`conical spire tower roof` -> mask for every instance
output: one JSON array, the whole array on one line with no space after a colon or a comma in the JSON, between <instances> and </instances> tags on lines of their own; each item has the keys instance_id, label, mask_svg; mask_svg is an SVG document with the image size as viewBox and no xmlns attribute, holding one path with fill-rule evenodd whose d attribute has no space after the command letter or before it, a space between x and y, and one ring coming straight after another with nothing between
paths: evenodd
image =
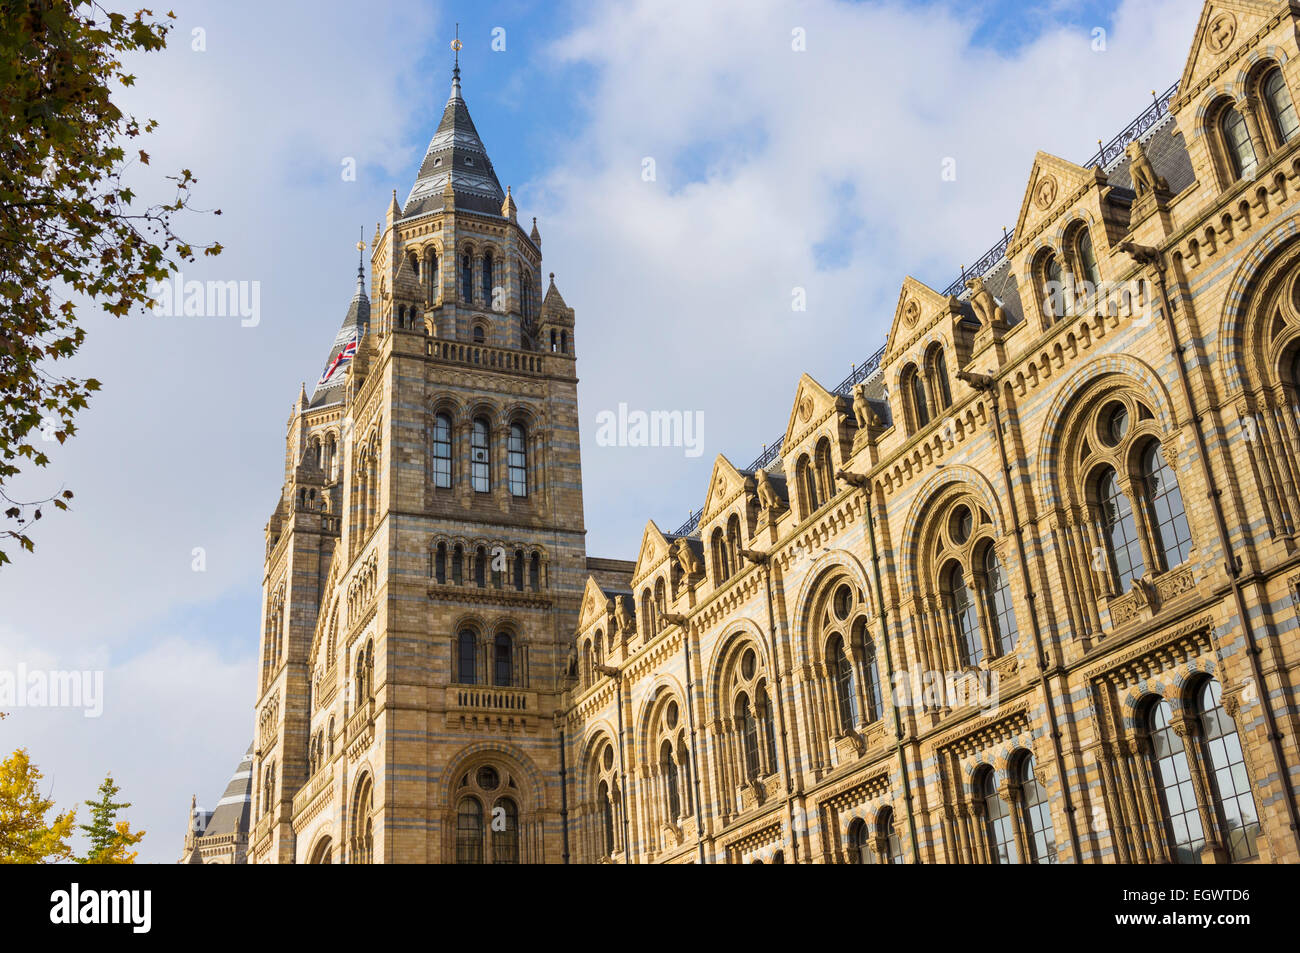
<instances>
[{"instance_id":1,"label":"conical spire tower roof","mask_svg":"<svg viewBox=\"0 0 1300 953\"><path fill-rule=\"evenodd\" d=\"M453 71L452 89L440 123L429 145L414 184L402 208L403 218L439 210L445 207L445 194L449 180L457 208L500 216L505 196L461 93L458 61Z\"/></svg>"},{"instance_id":2,"label":"conical spire tower roof","mask_svg":"<svg viewBox=\"0 0 1300 953\"><path fill-rule=\"evenodd\" d=\"M343 400L343 386L346 378L345 367L334 367L340 356L353 342L358 346L368 329L370 320L370 303L364 285L364 272L360 253L365 247L363 242L358 242L359 257L356 288L338 333L335 338L322 372L323 381L318 381L313 390L310 406L317 406ZM324 377L333 367L333 372Z\"/></svg>"}]
</instances>

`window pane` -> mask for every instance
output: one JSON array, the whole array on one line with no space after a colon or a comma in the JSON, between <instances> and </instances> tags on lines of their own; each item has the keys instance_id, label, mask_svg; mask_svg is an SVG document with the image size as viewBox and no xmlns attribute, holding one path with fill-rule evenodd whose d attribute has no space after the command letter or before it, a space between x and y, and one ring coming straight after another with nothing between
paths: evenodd
<instances>
[{"instance_id":1,"label":"window pane","mask_svg":"<svg viewBox=\"0 0 1300 953\"><path fill-rule=\"evenodd\" d=\"M462 799L458 806L456 845L457 864L483 864L483 821L481 805L476 798L468 797Z\"/></svg>"},{"instance_id":2,"label":"window pane","mask_svg":"<svg viewBox=\"0 0 1300 953\"><path fill-rule=\"evenodd\" d=\"M471 447L471 473L473 489L477 492L490 492L490 482L489 429L487 422L481 418L477 418L473 421Z\"/></svg>"},{"instance_id":3,"label":"window pane","mask_svg":"<svg viewBox=\"0 0 1300 953\"><path fill-rule=\"evenodd\" d=\"M1221 686L1217 680L1210 680L1199 690L1198 707L1201 714L1207 767L1215 802L1227 840L1227 846L1234 861L1248 860L1258 855L1259 817L1246 773L1244 761L1235 723L1222 707Z\"/></svg>"},{"instance_id":4,"label":"window pane","mask_svg":"<svg viewBox=\"0 0 1300 953\"><path fill-rule=\"evenodd\" d=\"M1171 710L1167 701L1161 700L1150 710L1149 722L1152 767L1159 789L1174 861L1178 863L1200 864L1200 852L1204 844L1204 835L1186 752L1182 740L1170 727Z\"/></svg>"},{"instance_id":5,"label":"window pane","mask_svg":"<svg viewBox=\"0 0 1300 953\"><path fill-rule=\"evenodd\" d=\"M432 461L434 486L441 488L447 488L451 486L451 421L447 415L441 414L435 417L433 431L433 457Z\"/></svg>"},{"instance_id":6,"label":"window pane","mask_svg":"<svg viewBox=\"0 0 1300 953\"><path fill-rule=\"evenodd\" d=\"M1225 110L1221 123L1225 143L1233 169L1234 174L1239 178L1248 178L1254 174L1257 162L1255 150L1243 117L1236 109L1230 107Z\"/></svg>"},{"instance_id":7,"label":"window pane","mask_svg":"<svg viewBox=\"0 0 1300 953\"><path fill-rule=\"evenodd\" d=\"M527 482L526 473L527 469L524 428L518 424L513 424L510 429L508 448L508 465L509 487L511 495L518 497L523 497L527 495Z\"/></svg>"},{"instance_id":8,"label":"window pane","mask_svg":"<svg viewBox=\"0 0 1300 953\"><path fill-rule=\"evenodd\" d=\"M985 815L985 824L991 862L998 864L1017 864L1019 860L1016 848L1012 821L1006 804L997 792L992 770L985 770L981 784Z\"/></svg>"},{"instance_id":9,"label":"window pane","mask_svg":"<svg viewBox=\"0 0 1300 953\"><path fill-rule=\"evenodd\" d=\"M514 801L508 798L502 798L495 803L492 842L493 864L519 864L519 854L518 809Z\"/></svg>"},{"instance_id":10,"label":"window pane","mask_svg":"<svg viewBox=\"0 0 1300 953\"><path fill-rule=\"evenodd\" d=\"M476 642L473 632L467 630L460 632L458 646L458 681L462 684L476 684L476 663Z\"/></svg>"},{"instance_id":11,"label":"window pane","mask_svg":"<svg viewBox=\"0 0 1300 953\"><path fill-rule=\"evenodd\" d=\"M983 659L983 648L978 619L977 608L960 566L954 566L949 573L947 594L953 626L959 641L958 647L961 654L963 664L969 666L977 665Z\"/></svg>"},{"instance_id":12,"label":"window pane","mask_svg":"<svg viewBox=\"0 0 1300 953\"><path fill-rule=\"evenodd\" d=\"M988 596L987 612L994 629L994 641L1001 656L1014 651L1019 635L1011 597L1009 582L994 548L989 545L985 557L985 571Z\"/></svg>"},{"instance_id":13,"label":"window pane","mask_svg":"<svg viewBox=\"0 0 1300 953\"><path fill-rule=\"evenodd\" d=\"M1282 143L1289 142L1295 135L1300 125L1293 102L1282 76L1280 69L1273 69L1264 83L1264 94L1279 138Z\"/></svg>"},{"instance_id":14,"label":"window pane","mask_svg":"<svg viewBox=\"0 0 1300 953\"><path fill-rule=\"evenodd\" d=\"M1029 849L1029 862L1039 864L1056 864L1057 852L1049 804L1045 792L1035 776L1032 754L1021 758L1019 777L1022 821Z\"/></svg>"},{"instance_id":15,"label":"window pane","mask_svg":"<svg viewBox=\"0 0 1300 953\"><path fill-rule=\"evenodd\" d=\"M494 648L494 685L501 687L510 687L513 683L513 642L511 636L505 633L500 633L495 637Z\"/></svg>"},{"instance_id":16,"label":"window pane","mask_svg":"<svg viewBox=\"0 0 1300 953\"><path fill-rule=\"evenodd\" d=\"M842 732L847 732L858 723L857 701L855 681L851 662L845 653L843 640L837 635L831 642L831 656L832 676L835 686L838 713Z\"/></svg>"},{"instance_id":17,"label":"window pane","mask_svg":"<svg viewBox=\"0 0 1300 953\"><path fill-rule=\"evenodd\" d=\"M1159 443L1152 443L1144 453L1142 467L1146 498L1150 509L1150 519L1155 529L1165 568L1172 568L1186 561L1191 551L1191 536L1178 484L1172 470L1165 460Z\"/></svg>"},{"instance_id":18,"label":"window pane","mask_svg":"<svg viewBox=\"0 0 1300 953\"><path fill-rule=\"evenodd\" d=\"M1114 579L1119 592L1125 592L1131 587L1132 581L1145 575L1146 569L1137 534L1136 523L1130 502L1120 487L1114 469L1107 468L1100 477L1098 490L1104 538L1108 545Z\"/></svg>"}]
</instances>

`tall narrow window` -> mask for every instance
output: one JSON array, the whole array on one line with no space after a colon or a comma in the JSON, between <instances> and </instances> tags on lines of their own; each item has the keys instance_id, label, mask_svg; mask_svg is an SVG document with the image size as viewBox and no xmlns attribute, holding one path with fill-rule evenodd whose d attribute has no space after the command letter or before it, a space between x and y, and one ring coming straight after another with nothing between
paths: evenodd
<instances>
[{"instance_id":1,"label":"tall narrow window","mask_svg":"<svg viewBox=\"0 0 1300 953\"><path fill-rule=\"evenodd\" d=\"M1262 84L1263 97L1266 102L1275 133L1279 143L1284 144L1290 141L1295 135L1300 126L1295 107L1282 75L1280 68L1274 68L1267 75Z\"/></svg>"},{"instance_id":2,"label":"tall narrow window","mask_svg":"<svg viewBox=\"0 0 1300 953\"><path fill-rule=\"evenodd\" d=\"M961 566L953 565L947 574L945 592L954 631L957 637L963 665L977 666L984 656L982 638L979 628L978 611Z\"/></svg>"},{"instance_id":3,"label":"tall narrow window","mask_svg":"<svg viewBox=\"0 0 1300 953\"><path fill-rule=\"evenodd\" d=\"M1013 652L1019 636L1008 579L994 548L991 544L985 551L984 567L987 602L987 616L993 628L993 640L1001 656Z\"/></svg>"},{"instance_id":4,"label":"tall narrow window","mask_svg":"<svg viewBox=\"0 0 1300 953\"><path fill-rule=\"evenodd\" d=\"M904 371L905 392L910 401L916 430L920 430L929 424L931 417L924 382L916 368L913 364Z\"/></svg>"},{"instance_id":5,"label":"tall narrow window","mask_svg":"<svg viewBox=\"0 0 1300 953\"><path fill-rule=\"evenodd\" d=\"M1016 847L1012 820L1005 801L997 793L993 770L986 770L982 776L979 790L983 801L985 829L991 864L1015 864L1019 862Z\"/></svg>"},{"instance_id":6,"label":"tall narrow window","mask_svg":"<svg viewBox=\"0 0 1300 953\"><path fill-rule=\"evenodd\" d=\"M476 684L476 668L477 642L474 632L470 630L462 630L458 637L458 683L469 685Z\"/></svg>"},{"instance_id":7,"label":"tall narrow window","mask_svg":"<svg viewBox=\"0 0 1300 953\"><path fill-rule=\"evenodd\" d=\"M514 682L514 651L513 640L510 634L502 632L496 635L494 642L494 654L493 671L494 685L500 687L511 687Z\"/></svg>"},{"instance_id":8,"label":"tall narrow window","mask_svg":"<svg viewBox=\"0 0 1300 953\"><path fill-rule=\"evenodd\" d=\"M461 544L456 544L453 551L452 560L452 582L457 585L463 584L463 548Z\"/></svg>"},{"instance_id":9,"label":"tall narrow window","mask_svg":"<svg viewBox=\"0 0 1300 953\"><path fill-rule=\"evenodd\" d=\"M765 683L760 681L757 688L757 716L760 724L768 763L774 770L777 756L774 727L774 719Z\"/></svg>"},{"instance_id":10,"label":"tall narrow window","mask_svg":"<svg viewBox=\"0 0 1300 953\"><path fill-rule=\"evenodd\" d=\"M799 491L803 505L803 515L806 517L816 511L820 506L818 495L818 490L809 457L805 455L800 457L796 467L796 475Z\"/></svg>"},{"instance_id":11,"label":"tall narrow window","mask_svg":"<svg viewBox=\"0 0 1300 953\"><path fill-rule=\"evenodd\" d=\"M904 863L904 857L902 843L896 828L894 813L891 809L887 808L882 811L877 823L879 833L885 837L886 847L886 862L892 865L900 865Z\"/></svg>"},{"instance_id":12,"label":"tall narrow window","mask_svg":"<svg viewBox=\"0 0 1300 953\"><path fill-rule=\"evenodd\" d=\"M1106 467L1098 479L1098 496L1103 534L1106 543L1116 590L1119 594L1128 591L1134 579L1143 577L1146 571L1133 511L1129 499L1120 487L1115 469Z\"/></svg>"},{"instance_id":13,"label":"tall narrow window","mask_svg":"<svg viewBox=\"0 0 1300 953\"><path fill-rule=\"evenodd\" d=\"M1145 499L1151 524L1155 534L1164 568L1169 569L1181 565L1191 555L1191 535L1176 477L1166 461L1160 443L1152 442L1143 453L1141 465Z\"/></svg>"},{"instance_id":14,"label":"tall narrow window","mask_svg":"<svg viewBox=\"0 0 1300 953\"><path fill-rule=\"evenodd\" d=\"M433 428L433 446L432 451L433 479L436 488L449 488L452 484L451 453L451 418L445 414L439 414L435 416Z\"/></svg>"},{"instance_id":15,"label":"tall narrow window","mask_svg":"<svg viewBox=\"0 0 1300 953\"><path fill-rule=\"evenodd\" d=\"M866 709L866 722L870 724L880 719L882 715L882 695L878 661L874 641L865 633L866 621L859 619L855 626L855 644L861 647L864 655L864 669L865 675L864 690Z\"/></svg>"},{"instance_id":16,"label":"tall narrow window","mask_svg":"<svg viewBox=\"0 0 1300 953\"><path fill-rule=\"evenodd\" d=\"M482 266L482 298L483 302L490 305L493 301L493 288L494 284L493 265L493 255L488 251L484 256Z\"/></svg>"},{"instance_id":17,"label":"tall narrow window","mask_svg":"<svg viewBox=\"0 0 1300 953\"><path fill-rule=\"evenodd\" d=\"M441 542L437 544L435 555L435 579L438 584L445 584L447 580L447 548L445 543Z\"/></svg>"},{"instance_id":18,"label":"tall narrow window","mask_svg":"<svg viewBox=\"0 0 1300 953\"><path fill-rule=\"evenodd\" d=\"M539 553L535 552L531 554L529 569L529 588L533 591L538 591L540 588L540 558Z\"/></svg>"},{"instance_id":19,"label":"tall narrow window","mask_svg":"<svg viewBox=\"0 0 1300 953\"><path fill-rule=\"evenodd\" d=\"M848 863L853 864L874 864L874 852L870 845L869 829L863 819L855 819L850 825L848 832Z\"/></svg>"},{"instance_id":20,"label":"tall narrow window","mask_svg":"<svg viewBox=\"0 0 1300 953\"><path fill-rule=\"evenodd\" d=\"M471 451L471 482L475 492L485 493L490 491L490 463L489 440L490 429L486 419L479 417L474 419L472 426Z\"/></svg>"},{"instance_id":21,"label":"tall narrow window","mask_svg":"<svg viewBox=\"0 0 1300 953\"><path fill-rule=\"evenodd\" d=\"M515 423L510 426L508 442L508 455L507 462L508 466L509 488L511 495L515 497L527 497L527 473L526 440L525 430L522 424Z\"/></svg>"},{"instance_id":22,"label":"tall narrow window","mask_svg":"<svg viewBox=\"0 0 1300 953\"><path fill-rule=\"evenodd\" d=\"M724 534L721 526L713 529L712 538L712 553L715 576L715 585L721 585L730 578L731 573Z\"/></svg>"},{"instance_id":23,"label":"tall narrow window","mask_svg":"<svg viewBox=\"0 0 1300 953\"><path fill-rule=\"evenodd\" d=\"M467 302L472 301L473 282L472 265L472 261L471 257L468 253L463 255L461 266L461 291L462 299Z\"/></svg>"},{"instance_id":24,"label":"tall narrow window","mask_svg":"<svg viewBox=\"0 0 1300 953\"><path fill-rule=\"evenodd\" d=\"M736 698L735 709L736 722L740 731L746 779L756 779L759 774L759 759L757 725L749 698L742 694Z\"/></svg>"},{"instance_id":25,"label":"tall narrow window","mask_svg":"<svg viewBox=\"0 0 1300 953\"><path fill-rule=\"evenodd\" d=\"M1258 856L1259 816L1247 775L1242 750L1235 723L1222 706L1221 686L1217 680L1210 679L1198 691L1198 709L1202 722L1202 736L1207 772L1210 776L1211 792L1232 860L1241 862Z\"/></svg>"},{"instance_id":26,"label":"tall narrow window","mask_svg":"<svg viewBox=\"0 0 1300 953\"><path fill-rule=\"evenodd\" d=\"M1057 860L1055 838L1048 799L1035 774L1032 754L1027 753L1021 757L1017 767L1017 774L1022 825L1027 843L1028 854L1027 862L1034 864L1055 864Z\"/></svg>"},{"instance_id":27,"label":"tall narrow window","mask_svg":"<svg viewBox=\"0 0 1300 953\"><path fill-rule=\"evenodd\" d=\"M942 347L935 346L928 356L926 366L929 389L935 403L937 411L946 410L951 404L951 395L944 354Z\"/></svg>"},{"instance_id":28,"label":"tall narrow window","mask_svg":"<svg viewBox=\"0 0 1300 953\"><path fill-rule=\"evenodd\" d=\"M1043 283L1044 311L1050 321L1056 321L1065 315L1065 294L1062 265L1055 254L1049 254L1043 264Z\"/></svg>"},{"instance_id":29,"label":"tall narrow window","mask_svg":"<svg viewBox=\"0 0 1300 953\"><path fill-rule=\"evenodd\" d=\"M665 740L661 748L660 759L660 767L664 785L668 818L673 823L682 815L679 789L677 767L673 759L671 741Z\"/></svg>"},{"instance_id":30,"label":"tall narrow window","mask_svg":"<svg viewBox=\"0 0 1300 953\"><path fill-rule=\"evenodd\" d=\"M1081 276L1090 286L1086 297L1090 297L1100 285L1100 275L1093 242L1089 231L1085 226L1080 232L1077 243L1078 258Z\"/></svg>"},{"instance_id":31,"label":"tall narrow window","mask_svg":"<svg viewBox=\"0 0 1300 953\"><path fill-rule=\"evenodd\" d=\"M1252 177L1257 167L1257 156L1244 119L1237 109L1230 105L1225 107L1219 120L1219 124L1234 180Z\"/></svg>"},{"instance_id":32,"label":"tall narrow window","mask_svg":"<svg viewBox=\"0 0 1300 953\"><path fill-rule=\"evenodd\" d=\"M513 559L513 583L516 591L523 591L524 587L525 565L525 555L523 549L517 549L514 554Z\"/></svg>"},{"instance_id":33,"label":"tall narrow window","mask_svg":"<svg viewBox=\"0 0 1300 953\"><path fill-rule=\"evenodd\" d=\"M605 856L613 855L615 848L614 815L612 802L607 782L601 780L598 790L598 797L602 814Z\"/></svg>"},{"instance_id":34,"label":"tall narrow window","mask_svg":"<svg viewBox=\"0 0 1300 953\"><path fill-rule=\"evenodd\" d=\"M481 803L475 797L463 797L458 804L456 836L456 856L458 864L483 864L483 816Z\"/></svg>"},{"instance_id":35,"label":"tall narrow window","mask_svg":"<svg viewBox=\"0 0 1300 953\"><path fill-rule=\"evenodd\" d=\"M476 548L474 558L474 569L475 585L481 588L486 588L487 584L487 569L489 561L486 547L480 546Z\"/></svg>"},{"instance_id":36,"label":"tall narrow window","mask_svg":"<svg viewBox=\"0 0 1300 953\"><path fill-rule=\"evenodd\" d=\"M1147 716L1149 751L1153 772L1158 786L1167 834L1175 863L1200 863L1200 852L1204 844L1204 835L1188 759L1183 740L1171 727L1172 711L1167 701L1160 699L1151 704Z\"/></svg>"},{"instance_id":37,"label":"tall narrow window","mask_svg":"<svg viewBox=\"0 0 1300 953\"><path fill-rule=\"evenodd\" d=\"M842 637L835 635L828 648L828 657L831 676L834 686L841 732L847 734L858 722L858 706L855 681L852 664L846 652Z\"/></svg>"},{"instance_id":38,"label":"tall narrow window","mask_svg":"<svg viewBox=\"0 0 1300 953\"><path fill-rule=\"evenodd\" d=\"M518 807L512 798L501 798L496 802L492 827L492 856L493 864L519 864L519 828Z\"/></svg>"}]
</instances>

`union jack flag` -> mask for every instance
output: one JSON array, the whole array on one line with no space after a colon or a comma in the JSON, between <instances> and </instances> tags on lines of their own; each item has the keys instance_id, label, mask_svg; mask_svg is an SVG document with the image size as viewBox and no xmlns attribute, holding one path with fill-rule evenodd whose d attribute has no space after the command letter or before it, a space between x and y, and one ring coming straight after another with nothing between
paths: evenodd
<instances>
[{"instance_id":1,"label":"union jack flag","mask_svg":"<svg viewBox=\"0 0 1300 953\"><path fill-rule=\"evenodd\" d=\"M321 386L327 383L339 369L354 357L357 350L358 342L355 332L352 337L327 366L317 385Z\"/></svg>"}]
</instances>

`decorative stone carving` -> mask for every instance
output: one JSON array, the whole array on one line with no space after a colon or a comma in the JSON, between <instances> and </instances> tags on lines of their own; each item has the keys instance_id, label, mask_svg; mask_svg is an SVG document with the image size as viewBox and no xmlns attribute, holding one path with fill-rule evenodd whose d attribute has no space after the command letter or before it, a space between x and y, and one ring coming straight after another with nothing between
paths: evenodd
<instances>
[{"instance_id":1,"label":"decorative stone carving","mask_svg":"<svg viewBox=\"0 0 1300 953\"><path fill-rule=\"evenodd\" d=\"M614 618L619 634L624 637L636 630L634 621L627 608L626 601L622 596L614 597Z\"/></svg>"},{"instance_id":2,"label":"decorative stone carving","mask_svg":"<svg viewBox=\"0 0 1300 953\"><path fill-rule=\"evenodd\" d=\"M913 327L919 319L920 315L920 309L918 303L913 299L909 298L904 305L903 310L903 317L905 325L909 328Z\"/></svg>"},{"instance_id":3,"label":"decorative stone carving","mask_svg":"<svg viewBox=\"0 0 1300 953\"><path fill-rule=\"evenodd\" d=\"M992 294L986 289L982 277L976 276L966 280L966 286L971 292L970 303L982 327L1001 326L1005 325L1005 313Z\"/></svg>"},{"instance_id":4,"label":"decorative stone carving","mask_svg":"<svg viewBox=\"0 0 1300 953\"><path fill-rule=\"evenodd\" d=\"M685 539L677 539L674 544L674 554L683 573L689 579L702 573L702 567L699 559Z\"/></svg>"},{"instance_id":5,"label":"decorative stone carving","mask_svg":"<svg viewBox=\"0 0 1300 953\"><path fill-rule=\"evenodd\" d=\"M1234 40L1237 28L1236 17L1230 12L1222 11L1211 22L1205 34L1205 45L1212 53L1221 54L1227 50Z\"/></svg>"},{"instance_id":6,"label":"decorative stone carving","mask_svg":"<svg viewBox=\"0 0 1300 953\"><path fill-rule=\"evenodd\" d=\"M858 383L853 386L852 392L853 398L853 408L857 426L864 429L877 424L878 420L874 412L871 408L865 396L865 383Z\"/></svg>"},{"instance_id":7,"label":"decorative stone carving","mask_svg":"<svg viewBox=\"0 0 1300 953\"><path fill-rule=\"evenodd\" d=\"M757 494L760 506L765 511L770 513L782 507L782 502L766 471L760 468L756 474L757 484ZM855 394L855 411L856 409L856 392Z\"/></svg>"},{"instance_id":8,"label":"decorative stone carving","mask_svg":"<svg viewBox=\"0 0 1300 953\"><path fill-rule=\"evenodd\" d=\"M1167 180L1157 175L1142 143L1135 139L1127 145L1125 151L1130 160L1130 173L1134 190L1139 197L1160 192L1168 192Z\"/></svg>"},{"instance_id":9,"label":"decorative stone carving","mask_svg":"<svg viewBox=\"0 0 1300 953\"><path fill-rule=\"evenodd\" d=\"M1039 179L1034 192L1036 206L1042 211L1046 211L1051 208L1056 199L1058 192L1058 184L1055 178L1049 174L1045 174Z\"/></svg>"}]
</instances>

